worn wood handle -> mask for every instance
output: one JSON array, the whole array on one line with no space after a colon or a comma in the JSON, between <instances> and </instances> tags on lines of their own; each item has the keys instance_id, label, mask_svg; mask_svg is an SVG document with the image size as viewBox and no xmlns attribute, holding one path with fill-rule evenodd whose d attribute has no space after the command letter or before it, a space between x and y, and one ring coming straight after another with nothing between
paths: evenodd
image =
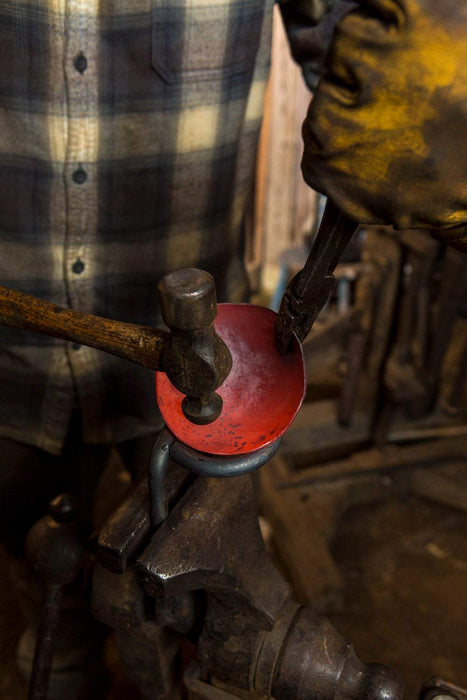
<instances>
[{"instance_id":1,"label":"worn wood handle","mask_svg":"<svg viewBox=\"0 0 467 700\"><path fill-rule=\"evenodd\" d=\"M162 360L162 351L170 335L168 332L150 327L116 321L65 308L23 293L0 286L0 325L45 334L89 346L132 361L146 368L163 371Z\"/></svg>"}]
</instances>

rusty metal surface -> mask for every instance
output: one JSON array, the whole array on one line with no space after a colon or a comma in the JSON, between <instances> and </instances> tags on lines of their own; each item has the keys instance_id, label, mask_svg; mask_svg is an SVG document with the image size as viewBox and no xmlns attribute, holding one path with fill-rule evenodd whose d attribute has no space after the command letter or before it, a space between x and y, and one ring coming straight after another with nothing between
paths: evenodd
<instances>
[{"instance_id":1,"label":"rusty metal surface","mask_svg":"<svg viewBox=\"0 0 467 700\"><path fill-rule=\"evenodd\" d=\"M141 483L134 487L129 495L115 511L102 527L99 534L96 554L100 563L110 571L117 573L123 573L140 552L151 535L150 504L148 482L145 478ZM171 468L165 480L166 497L170 506L174 504L192 478L187 470L172 462Z\"/></svg>"},{"instance_id":2,"label":"rusty metal surface","mask_svg":"<svg viewBox=\"0 0 467 700\"><path fill-rule=\"evenodd\" d=\"M272 697L286 700L322 700L330 698L347 698L381 700L403 698L403 684L391 670L378 664L362 664L357 658L351 645L339 635L328 620L307 607L300 610L290 631L287 643L282 651L272 684Z\"/></svg>"},{"instance_id":3,"label":"rusty metal surface","mask_svg":"<svg viewBox=\"0 0 467 700\"><path fill-rule=\"evenodd\" d=\"M233 480L198 478L172 510L168 519L160 526L143 552L138 559L137 566L142 582L147 593L156 597L172 596L189 590L208 589L233 585L242 590L242 595L255 603L263 616L266 624L272 622L289 593L289 589L267 556L256 516L256 505L250 478L243 476Z\"/></svg>"},{"instance_id":4,"label":"rusty metal surface","mask_svg":"<svg viewBox=\"0 0 467 700\"><path fill-rule=\"evenodd\" d=\"M154 700L175 700L179 697L181 689L180 676L181 671L180 638L176 632L160 625L154 614L154 610L138 583L134 568L130 567L124 574L114 574L98 564L93 571L92 602L92 610L95 617L114 631L120 655L128 676L138 687L143 698Z\"/></svg>"},{"instance_id":5,"label":"rusty metal surface","mask_svg":"<svg viewBox=\"0 0 467 700\"><path fill-rule=\"evenodd\" d=\"M204 591L205 607L198 642L198 660L202 683L238 697L264 698L271 697L281 700L343 697L394 700L401 698L401 687L395 675L384 667L363 665L357 660L350 647L338 634L327 620L308 608L303 608L290 599L290 588L277 571L266 553L258 525L252 485L249 477L240 477L234 481L197 479L172 510L137 561L138 578L147 595L155 599L176 598L192 591ZM205 697L217 698L215 693Z\"/></svg>"}]
</instances>

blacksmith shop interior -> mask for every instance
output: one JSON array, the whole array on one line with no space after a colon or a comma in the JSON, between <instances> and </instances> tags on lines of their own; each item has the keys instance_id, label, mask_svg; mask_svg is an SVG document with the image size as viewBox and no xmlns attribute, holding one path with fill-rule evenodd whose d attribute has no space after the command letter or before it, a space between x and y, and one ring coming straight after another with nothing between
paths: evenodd
<instances>
[{"instance_id":1,"label":"blacksmith shop interior","mask_svg":"<svg viewBox=\"0 0 467 700\"><path fill-rule=\"evenodd\" d=\"M0 564L0 700L467 700L467 3L448 0L201 0L5 0L0 3L0 249Z\"/></svg>"}]
</instances>

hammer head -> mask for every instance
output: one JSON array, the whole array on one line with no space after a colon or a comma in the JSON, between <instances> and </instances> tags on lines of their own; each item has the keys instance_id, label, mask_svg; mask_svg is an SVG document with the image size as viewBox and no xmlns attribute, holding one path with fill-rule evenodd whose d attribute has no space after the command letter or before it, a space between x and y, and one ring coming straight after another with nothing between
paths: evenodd
<instances>
[{"instance_id":1,"label":"hammer head","mask_svg":"<svg viewBox=\"0 0 467 700\"><path fill-rule=\"evenodd\" d=\"M185 395L182 406L185 416L193 423L203 425L213 422L221 413L223 404L221 396L216 391L229 374L232 366L232 358L226 345L214 330L213 323L217 314L217 307L214 280L210 273L189 267L173 272L165 276L158 285L159 300L164 321L171 330L171 336L163 351L163 367L172 384Z\"/></svg>"}]
</instances>

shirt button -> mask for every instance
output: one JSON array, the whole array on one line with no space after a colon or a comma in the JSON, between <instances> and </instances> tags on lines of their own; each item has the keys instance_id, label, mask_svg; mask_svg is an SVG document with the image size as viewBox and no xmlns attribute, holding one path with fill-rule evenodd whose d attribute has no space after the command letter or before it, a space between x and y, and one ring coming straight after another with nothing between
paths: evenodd
<instances>
[{"instance_id":1,"label":"shirt button","mask_svg":"<svg viewBox=\"0 0 467 700\"><path fill-rule=\"evenodd\" d=\"M84 262L80 259L79 258L73 263L72 267L72 271L76 274L80 274L84 271L85 267L85 266Z\"/></svg>"},{"instance_id":2,"label":"shirt button","mask_svg":"<svg viewBox=\"0 0 467 700\"><path fill-rule=\"evenodd\" d=\"M73 62L75 69L79 72L83 74L87 67L87 60L85 56L81 51L74 59Z\"/></svg>"},{"instance_id":3,"label":"shirt button","mask_svg":"<svg viewBox=\"0 0 467 700\"><path fill-rule=\"evenodd\" d=\"M78 184L83 184L87 179L87 175L86 171L81 168L79 168L73 172L72 177L73 181Z\"/></svg>"}]
</instances>

